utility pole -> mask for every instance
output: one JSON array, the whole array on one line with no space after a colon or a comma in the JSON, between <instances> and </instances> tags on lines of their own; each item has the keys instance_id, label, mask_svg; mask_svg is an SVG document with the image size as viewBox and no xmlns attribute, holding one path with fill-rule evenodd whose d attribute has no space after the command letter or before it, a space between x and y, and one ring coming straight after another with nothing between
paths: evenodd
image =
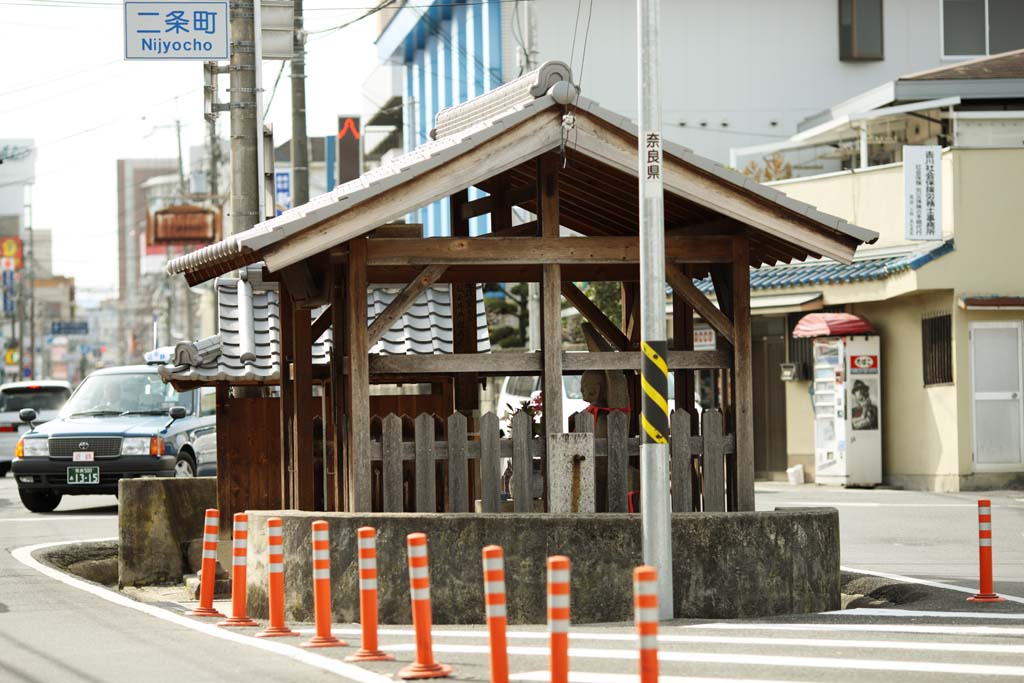
<instances>
[{"instance_id":1,"label":"utility pole","mask_svg":"<svg viewBox=\"0 0 1024 683\"><path fill-rule=\"evenodd\" d=\"M638 0L638 156L640 236L641 341L641 383L643 387L641 422L641 501L643 562L657 569L659 616L663 621L673 618L671 507L669 488L669 420L667 408L668 382L665 295L663 164L660 88L660 0Z\"/></svg>"},{"instance_id":2,"label":"utility pole","mask_svg":"<svg viewBox=\"0 0 1024 683\"><path fill-rule=\"evenodd\" d=\"M291 75L292 135L290 149L292 176L292 207L299 206L309 201L308 147L306 126L305 81L305 52L304 47L305 39L302 0L294 0L294 21L293 54L291 62Z\"/></svg>"},{"instance_id":3,"label":"utility pole","mask_svg":"<svg viewBox=\"0 0 1024 683\"><path fill-rule=\"evenodd\" d=\"M237 234L251 227L259 220L259 201L263 179L258 176L258 150L262 144L262 136L257 123L261 113L257 111L257 89L255 21L255 0L236 0L230 4L230 26L229 30L230 52L229 80L231 191L230 216L230 234Z\"/></svg>"},{"instance_id":4,"label":"utility pole","mask_svg":"<svg viewBox=\"0 0 1024 683\"><path fill-rule=\"evenodd\" d=\"M26 190L28 197L28 201L26 205L26 228L28 240L28 248L24 255L24 260L27 274L29 316L29 345L31 362L29 366L29 379L36 379L36 366L35 321L34 252L34 233L33 226L34 220L31 196L31 185Z\"/></svg>"}]
</instances>

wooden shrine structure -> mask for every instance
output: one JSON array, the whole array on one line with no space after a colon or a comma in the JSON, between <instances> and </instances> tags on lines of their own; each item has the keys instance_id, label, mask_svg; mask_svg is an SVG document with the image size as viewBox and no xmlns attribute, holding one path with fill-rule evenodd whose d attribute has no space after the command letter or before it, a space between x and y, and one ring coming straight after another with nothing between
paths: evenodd
<instances>
[{"instance_id":1,"label":"wooden shrine structure","mask_svg":"<svg viewBox=\"0 0 1024 683\"><path fill-rule=\"evenodd\" d=\"M262 277L278 283L280 308L280 458L261 460L281 480L279 507L312 510L314 385L324 386L324 428L329 436L327 510L397 509L393 501L376 506L372 455L381 451L370 408L371 384L452 381L452 411L478 418L480 379L487 376L542 375L544 434L562 434L562 376L591 370L620 371L634 377L640 367L637 131L629 121L580 96L564 63L551 63L474 100L439 112L430 141L349 183L247 231L172 261L167 269L194 284L262 262ZM723 374L725 430L735 434L728 470L729 509L753 510L754 478L749 268L822 256L849 263L858 244L875 240L875 234L817 210L676 145L666 143L662 174L665 184L665 258L674 311L669 367L675 374L676 408L692 413L694 370L712 369ZM481 283L539 282L542 294L542 351L479 353L476 290ZM426 288L439 285L451 287L452 353L372 355L367 352ZM575 307L599 335L601 351L570 353L563 349L561 319L563 300ZM621 282L622 327L615 325L575 284L590 281ZM396 221L440 202L450 237L424 237L393 226ZM372 322L368 323L366 289L375 284L398 284L402 290ZM712 325L720 341L717 350L693 351L693 314ZM334 333L328 363L313 367L311 347L329 329ZM692 280L711 276L720 309L696 289ZM488 216L490 231L474 236L471 224ZM237 510L251 505L242 495L220 505ZM516 223L513 207L529 212L533 220ZM227 475L233 479L249 476L235 464ZM233 484L220 487L223 496L246 488ZM545 458L546 442L539 438L537 456Z\"/></svg>"}]
</instances>

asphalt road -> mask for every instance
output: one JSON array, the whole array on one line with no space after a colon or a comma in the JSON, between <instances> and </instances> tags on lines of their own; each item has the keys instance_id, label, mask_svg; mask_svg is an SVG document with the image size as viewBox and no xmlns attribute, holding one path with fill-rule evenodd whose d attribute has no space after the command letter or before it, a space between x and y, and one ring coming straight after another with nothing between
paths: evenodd
<instances>
[{"instance_id":1,"label":"asphalt road","mask_svg":"<svg viewBox=\"0 0 1024 683\"><path fill-rule=\"evenodd\" d=\"M340 660L354 648L322 649L312 653L294 647L303 638L263 641L250 637L255 630L228 631L182 615L188 604L141 604L92 584L72 586L24 562L26 553L14 549L50 542L115 536L117 527L113 497L67 498L54 514L36 515L21 508L12 479L0 479L0 617L0 681L284 681L353 680L384 683L413 658L414 640L409 627L383 627L381 645L396 654L396 662L369 664L347 670ZM849 610L840 614L804 615L771 620L715 622L677 621L662 627L660 641L662 680L671 683L710 681L903 681L1024 680L1024 602L1009 602L994 608L965 604L963 593L916 585L905 603L883 610ZM844 564L852 568L906 574L972 588L976 567L976 496L880 491L850 491L758 484L759 508L832 504L840 509ZM573 626L570 656L574 683L629 683L637 679L632 625ZM993 495L998 590L1024 586L1024 564L1019 546L1024 528L1024 503L1007 493ZM460 680L487 681L487 636L480 627L436 628L434 634L436 659L454 666ZM547 638L543 627L514 627L509 635L512 680L547 681ZM352 625L336 625L336 634L357 644L358 629ZM883 588L887 580L867 578ZM309 633L311 625L292 625Z\"/></svg>"}]
</instances>

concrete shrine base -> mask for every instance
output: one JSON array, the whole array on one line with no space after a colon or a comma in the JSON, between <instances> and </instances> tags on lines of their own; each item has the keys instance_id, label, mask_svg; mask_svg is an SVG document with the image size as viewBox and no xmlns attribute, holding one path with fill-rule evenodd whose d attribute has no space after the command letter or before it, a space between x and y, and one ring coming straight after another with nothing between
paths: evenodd
<instances>
[{"instance_id":1,"label":"concrete shrine base","mask_svg":"<svg viewBox=\"0 0 1024 683\"><path fill-rule=\"evenodd\" d=\"M324 518L330 525L333 621L358 622L359 606L356 563L356 530L363 525L377 528L380 622L386 624L411 624L406 547L406 534L424 531L428 537L433 618L436 624L484 623L481 547L492 543L504 548L509 623L546 623L546 557L563 553L571 558L571 613L574 624L632 620L632 569L641 563L640 517L632 514L369 514L250 511L247 595L249 616L267 617L267 517L283 517L287 619L313 621L310 522ZM833 509L790 509L771 512L674 514L672 520L676 618L748 618L840 609L840 557L838 512Z\"/></svg>"}]
</instances>

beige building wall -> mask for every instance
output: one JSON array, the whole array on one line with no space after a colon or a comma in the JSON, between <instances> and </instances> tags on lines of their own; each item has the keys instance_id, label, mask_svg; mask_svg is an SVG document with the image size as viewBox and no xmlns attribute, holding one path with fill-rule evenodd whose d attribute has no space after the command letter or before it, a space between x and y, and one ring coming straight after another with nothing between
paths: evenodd
<instances>
[{"instance_id":1,"label":"beige building wall","mask_svg":"<svg viewBox=\"0 0 1024 683\"><path fill-rule=\"evenodd\" d=\"M965 311L957 304L963 296L1024 296L1024 273L1020 261L1024 250L1024 149L953 149L943 153L943 237L955 239L955 250L914 271L904 271L881 281L802 288L822 292L825 305L847 304L850 311L868 318L882 333L884 444L883 472L887 482L909 488L936 490L976 489L1003 485L1024 477L1024 471L976 472L973 461L972 407L968 326L973 321L1024 320L1024 311ZM908 243L903 239L903 169L901 164L776 183L777 190L880 233L879 243L862 249L877 250ZM921 316L942 310L952 313L953 384L924 387L922 373ZM787 441L790 465L803 463L808 474L813 473L813 420L805 382L787 383Z\"/></svg>"}]
</instances>

